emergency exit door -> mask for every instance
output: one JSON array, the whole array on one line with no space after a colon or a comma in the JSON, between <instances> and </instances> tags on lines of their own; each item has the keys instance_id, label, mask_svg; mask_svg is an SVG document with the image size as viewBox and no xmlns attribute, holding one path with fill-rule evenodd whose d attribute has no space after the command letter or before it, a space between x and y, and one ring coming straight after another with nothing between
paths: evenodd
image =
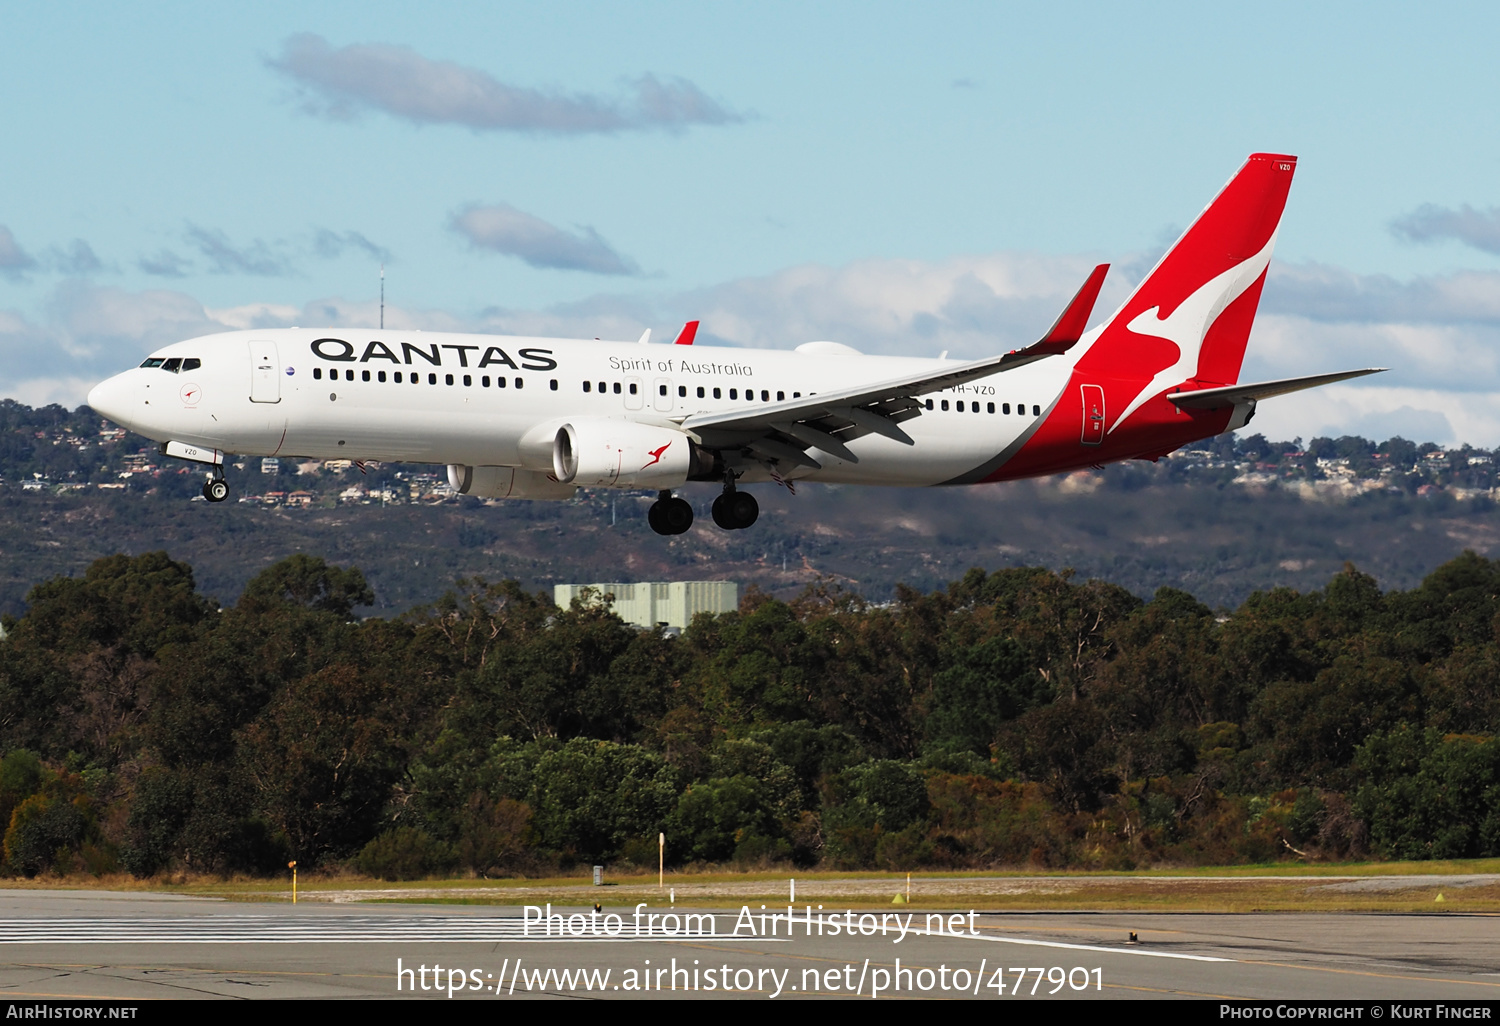
<instances>
[{"instance_id":1,"label":"emergency exit door","mask_svg":"<svg viewBox=\"0 0 1500 1026\"><path fill-rule=\"evenodd\" d=\"M1081 445L1101 445L1104 439L1105 427L1105 415L1104 394L1101 386L1085 384L1081 386L1082 408L1082 422Z\"/></svg>"}]
</instances>

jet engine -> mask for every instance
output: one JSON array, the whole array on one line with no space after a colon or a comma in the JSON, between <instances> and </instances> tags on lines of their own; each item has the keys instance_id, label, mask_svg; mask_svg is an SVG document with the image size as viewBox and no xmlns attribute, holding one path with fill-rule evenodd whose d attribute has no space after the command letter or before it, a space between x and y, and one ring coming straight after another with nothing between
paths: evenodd
<instances>
[{"instance_id":1,"label":"jet engine","mask_svg":"<svg viewBox=\"0 0 1500 1026\"><path fill-rule=\"evenodd\" d=\"M499 498L559 500L572 498L576 491L576 486L557 482L545 474L520 467L449 465L447 469L449 482L456 491L479 498Z\"/></svg>"},{"instance_id":2,"label":"jet engine","mask_svg":"<svg viewBox=\"0 0 1500 1026\"><path fill-rule=\"evenodd\" d=\"M553 476L559 481L574 485L628 488L671 489L685 483L701 460L690 437L676 428L622 420L580 419L559 426L553 438L552 453Z\"/></svg>"}]
</instances>

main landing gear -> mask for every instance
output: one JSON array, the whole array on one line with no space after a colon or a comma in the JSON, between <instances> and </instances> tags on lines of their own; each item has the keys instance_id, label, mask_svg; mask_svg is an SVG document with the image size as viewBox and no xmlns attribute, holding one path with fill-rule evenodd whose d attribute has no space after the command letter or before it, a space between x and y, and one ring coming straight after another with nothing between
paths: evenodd
<instances>
[{"instance_id":1,"label":"main landing gear","mask_svg":"<svg viewBox=\"0 0 1500 1026\"><path fill-rule=\"evenodd\" d=\"M752 494L736 490L733 475L726 478L725 491L712 504L712 519L721 529L732 530L748 528L757 521L759 510L758 503ZM684 533L690 529L694 520L693 508L685 500L673 496L670 490L661 490L658 499L648 510L648 521L652 529L659 535L675 535Z\"/></svg>"},{"instance_id":2,"label":"main landing gear","mask_svg":"<svg viewBox=\"0 0 1500 1026\"><path fill-rule=\"evenodd\" d=\"M215 465L210 476L203 486L202 493L205 499L210 502L217 503L227 500L229 491L222 467Z\"/></svg>"},{"instance_id":3,"label":"main landing gear","mask_svg":"<svg viewBox=\"0 0 1500 1026\"><path fill-rule=\"evenodd\" d=\"M648 522L652 529L660 535L675 535L685 533L692 525L695 516L692 507L685 499L673 497L670 490L662 490L657 501L648 509Z\"/></svg>"},{"instance_id":4,"label":"main landing gear","mask_svg":"<svg viewBox=\"0 0 1500 1026\"><path fill-rule=\"evenodd\" d=\"M748 528L757 520L759 511L756 499L749 493L738 491L735 487L733 476L727 476L723 493L712 503L711 513L714 521L722 529L731 530Z\"/></svg>"}]
</instances>

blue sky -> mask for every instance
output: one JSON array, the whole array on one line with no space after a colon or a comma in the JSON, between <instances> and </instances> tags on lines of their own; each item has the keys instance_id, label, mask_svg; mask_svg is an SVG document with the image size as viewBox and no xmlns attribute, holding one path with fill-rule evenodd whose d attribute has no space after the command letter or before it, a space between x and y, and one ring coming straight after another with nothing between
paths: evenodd
<instances>
[{"instance_id":1,"label":"blue sky","mask_svg":"<svg viewBox=\"0 0 1500 1026\"><path fill-rule=\"evenodd\" d=\"M1115 263L1105 307L1255 149L1293 152L1301 159L1245 376L1279 376L1386 362L1392 374L1263 406L1256 428L1287 436L1353 431L1500 446L1500 74L1491 55L1500 15L1487 5L1359 5L865 4L377 4L137 5L1 3L0 66L0 395L77 404L91 382L171 339L251 324L373 323L379 262L387 262L390 324L633 338L702 316L705 336L732 344L788 346L824 336L870 351L977 356L1030 341L1098 259Z\"/></svg>"}]
</instances>

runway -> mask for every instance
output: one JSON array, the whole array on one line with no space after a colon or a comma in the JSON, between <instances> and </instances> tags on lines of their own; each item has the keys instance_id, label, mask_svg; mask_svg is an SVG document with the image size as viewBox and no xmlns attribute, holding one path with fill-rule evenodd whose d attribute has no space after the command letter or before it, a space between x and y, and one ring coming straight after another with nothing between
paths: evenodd
<instances>
[{"instance_id":1,"label":"runway","mask_svg":"<svg viewBox=\"0 0 1500 1026\"><path fill-rule=\"evenodd\" d=\"M683 933L689 909L609 907L613 922L582 908L554 909L553 937L539 936L538 914L515 907L412 905L250 905L164 895L0 890L0 997L10 1000L212 998L410 998L418 1000L724 997L784 1000L797 997L957 997L1035 1000L1150 998L1500 1001L1500 922L1492 915L1035 913L931 914L917 907L858 913L824 909L826 919L805 921L798 907L789 936L784 909L751 910L699 910L694 934Z\"/></svg>"}]
</instances>

